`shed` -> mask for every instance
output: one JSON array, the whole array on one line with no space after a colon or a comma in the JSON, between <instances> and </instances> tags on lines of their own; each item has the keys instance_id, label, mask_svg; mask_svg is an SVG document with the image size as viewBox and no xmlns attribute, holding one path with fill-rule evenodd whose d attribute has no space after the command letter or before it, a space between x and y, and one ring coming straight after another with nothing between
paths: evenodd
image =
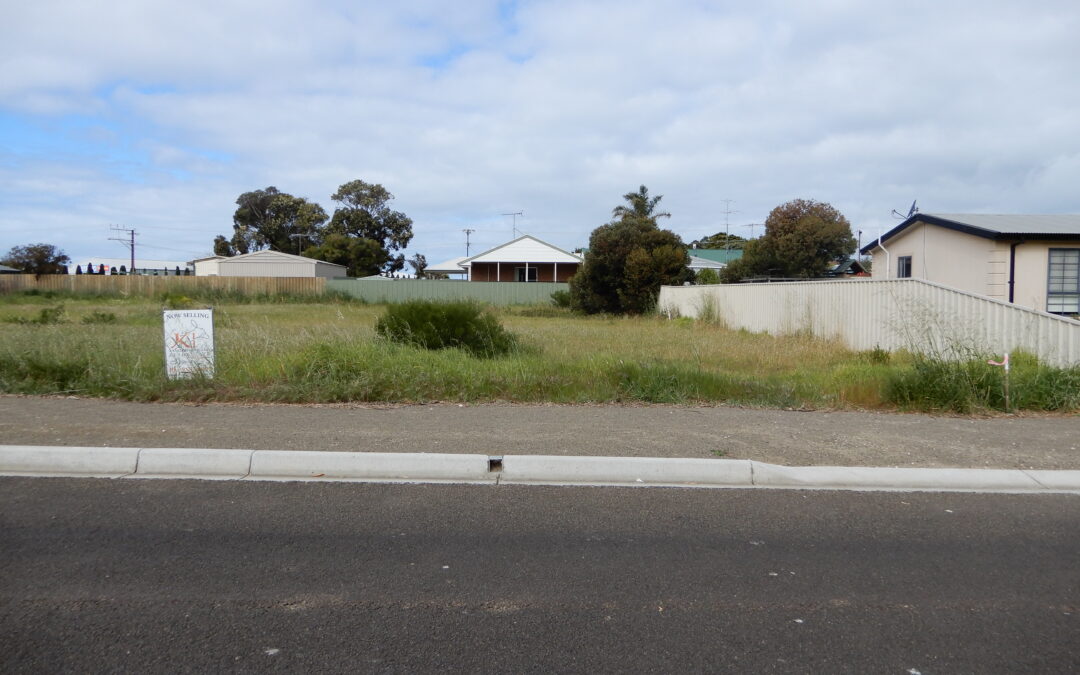
<instances>
[{"instance_id":1,"label":"shed","mask_svg":"<svg viewBox=\"0 0 1080 675\"><path fill-rule=\"evenodd\" d=\"M209 263L209 267L202 268L209 270L216 265L216 276L229 277L316 277L331 278L348 276L346 266L271 250L265 250L216 260L204 258L203 263ZM196 274L200 274L198 266ZM215 275L212 271L208 276Z\"/></svg>"}]
</instances>

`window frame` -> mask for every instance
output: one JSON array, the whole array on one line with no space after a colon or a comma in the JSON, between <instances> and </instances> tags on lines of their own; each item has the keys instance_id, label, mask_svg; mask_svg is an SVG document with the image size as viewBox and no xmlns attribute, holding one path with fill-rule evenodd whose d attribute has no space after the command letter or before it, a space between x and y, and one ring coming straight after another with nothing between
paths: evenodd
<instances>
[{"instance_id":1,"label":"window frame","mask_svg":"<svg viewBox=\"0 0 1080 675\"><path fill-rule=\"evenodd\" d=\"M1080 248L1071 248L1053 247L1048 249L1046 312L1061 315L1073 315L1080 314ZM1073 267L1072 275L1065 274L1070 270L1065 269L1055 278L1055 265L1062 268ZM1071 261L1066 260L1055 263L1055 254L1067 254ZM1072 284L1072 289L1064 289L1054 290L1056 280L1061 287L1068 283ZM1071 299L1072 305L1065 306L1066 299ZM1058 306L1054 307L1055 299L1058 299Z\"/></svg>"},{"instance_id":2,"label":"window frame","mask_svg":"<svg viewBox=\"0 0 1080 675\"><path fill-rule=\"evenodd\" d=\"M905 256L898 256L897 261L897 278L911 278L913 265L912 262L913 256L909 255Z\"/></svg>"},{"instance_id":3,"label":"window frame","mask_svg":"<svg viewBox=\"0 0 1080 675\"><path fill-rule=\"evenodd\" d=\"M534 265L525 266L515 267L515 281L517 282L534 283L538 281L538 268Z\"/></svg>"}]
</instances>

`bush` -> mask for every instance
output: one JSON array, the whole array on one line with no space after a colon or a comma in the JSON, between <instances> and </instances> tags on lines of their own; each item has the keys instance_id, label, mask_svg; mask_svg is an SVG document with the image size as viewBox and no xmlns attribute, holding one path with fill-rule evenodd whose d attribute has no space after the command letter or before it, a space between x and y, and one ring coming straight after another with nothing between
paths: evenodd
<instances>
[{"instance_id":1,"label":"bush","mask_svg":"<svg viewBox=\"0 0 1080 675\"><path fill-rule=\"evenodd\" d=\"M412 301L389 306L385 314L377 320L375 329L377 334L392 341L431 350L450 348L460 348L476 356L489 357L510 353L518 348L517 337L502 327L494 316L485 312L478 304L466 302L439 303L427 301Z\"/></svg>"},{"instance_id":2,"label":"bush","mask_svg":"<svg viewBox=\"0 0 1080 675\"><path fill-rule=\"evenodd\" d=\"M95 310L88 315L84 316L81 321L84 324L112 324L117 323L117 317L114 313Z\"/></svg>"},{"instance_id":3,"label":"bush","mask_svg":"<svg viewBox=\"0 0 1080 675\"><path fill-rule=\"evenodd\" d=\"M552 293L551 296L551 302L555 307L564 308L571 308L571 296L569 292L564 290L560 290Z\"/></svg>"},{"instance_id":4,"label":"bush","mask_svg":"<svg viewBox=\"0 0 1080 675\"><path fill-rule=\"evenodd\" d=\"M31 319L21 317L8 319L5 321L12 323L27 325L50 325L67 323L66 312L63 305L59 305L52 307L48 307L40 309L38 316Z\"/></svg>"},{"instance_id":5,"label":"bush","mask_svg":"<svg viewBox=\"0 0 1080 675\"><path fill-rule=\"evenodd\" d=\"M720 284L720 277L716 270L709 268L699 271L696 278L696 283L700 285L705 285Z\"/></svg>"}]
</instances>

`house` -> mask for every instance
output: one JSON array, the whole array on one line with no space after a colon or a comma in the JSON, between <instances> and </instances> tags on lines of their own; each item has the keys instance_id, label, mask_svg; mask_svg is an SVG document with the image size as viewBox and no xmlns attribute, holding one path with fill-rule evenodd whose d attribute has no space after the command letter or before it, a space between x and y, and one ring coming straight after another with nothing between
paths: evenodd
<instances>
[{"instance_id":1,"label":"house","mask_svg":"<svg viewBox=\"0 0 1080 675\"><path fill-rule=\"evenodd\" d=\"M0 274L20 274L21 272L20 270L4 265L0 265Z\"/></svg>"},{"instance_id":2,"label":"house","mask_svg":"<svg viewBox=\"0 0 1080 675\"><path fill-rule=\"evenodd\" d=\"M196 276L248 277L319 277L330 278L347 276L346 266L271 250L264 250L230 257L215 256L194 261Z\"/></svg>"},{"instance_id":3,"label":"house","mask_svg":"<svg viewBox=\"0 0 1080 675\"><path fill-rule=\"evenodd\" d=\"M583 261L580 257L528 235L524 235L516 239L461 261L459 265L467 271L468 281L517 282L567 282L576 272Z\"/></svg>"},{"instance_id":4,"label":"house","mask_svg":"<svg viewBox=\"0 0 1080 675\"><path fill-rule=\"evenodd\" d=\"M862 249L861 253L873 255L872 273L875 280L914 277L1021 305L1032 309L1061 314L1080 314L1080 215L1013 215L916 213Z\"/></svg>"},{"instance_id":5,"label":"house","mask_svg":"<svg viewBox=\"0 0 1080 675\"><path fill-rule=\"evenodd\" d=\"M742 249L704 249L692 248L687 250L690 256L689 267L696 273L700 272L705 269L712 269L718 272L726 267L728 263L741 258L743 253Z\"/></svg>"}]
</instances>

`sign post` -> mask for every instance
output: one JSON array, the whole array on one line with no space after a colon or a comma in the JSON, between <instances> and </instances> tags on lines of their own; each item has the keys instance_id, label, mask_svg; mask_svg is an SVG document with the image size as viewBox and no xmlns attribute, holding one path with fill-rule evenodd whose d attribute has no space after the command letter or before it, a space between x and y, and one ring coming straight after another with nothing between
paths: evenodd
<instances>
[{"instance_id":1,"label":"sign post","mask_svg":"<svg viewBox=\"0 0 1080 675\"><path fill-rule=\"evenodd\" d=\"M213 309L200 309L198 310L163 310L163 317L166 372L168 379L181 379L199 376L210 378L214 377L214 352Z\"/></svg>"}]
</instances>

